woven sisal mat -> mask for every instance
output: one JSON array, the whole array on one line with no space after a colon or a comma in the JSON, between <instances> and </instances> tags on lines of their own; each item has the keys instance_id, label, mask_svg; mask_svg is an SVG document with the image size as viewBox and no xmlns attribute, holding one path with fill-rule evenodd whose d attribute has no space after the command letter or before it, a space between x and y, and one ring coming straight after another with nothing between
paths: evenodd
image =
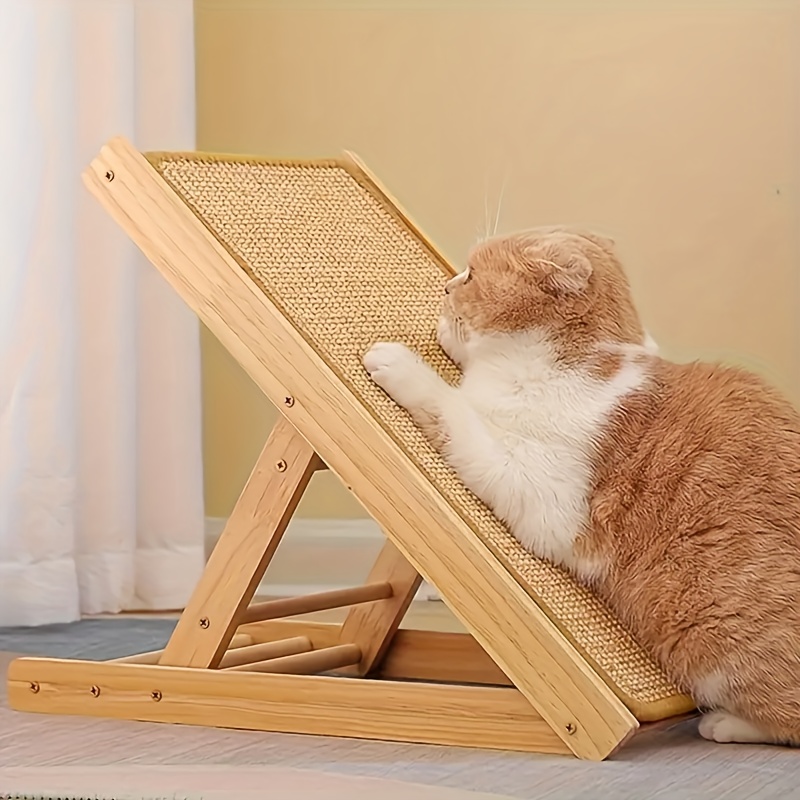
<instances>
[{"instance_id":1,"label":"woven sisal mat","mask_svg":"<svg viewBox=\"0 0 800 800\"><path fill-rule=\"evenodd\" d=\"M556 568L528 554L491 512L463 486L402 410L371 382L362 365L362 355L377 340L403 341L416 350L449 381L457 380L458 372L436 343L435 332L444 282L453 272L438 253L414 232L394 206L344 161L285 162L199 154L150 153L147 158L303 336L352 391L355 401L365 405L542 608L605 679L640 720L658 719L691 709L691 703L680 694L599 601Z\"/></svg>"}]
</instances>

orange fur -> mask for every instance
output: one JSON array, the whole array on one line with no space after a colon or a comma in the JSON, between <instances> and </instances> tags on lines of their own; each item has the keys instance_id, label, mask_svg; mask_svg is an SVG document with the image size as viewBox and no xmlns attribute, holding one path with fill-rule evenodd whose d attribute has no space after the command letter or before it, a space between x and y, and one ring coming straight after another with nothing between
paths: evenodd
<instances>
[{"instance_id":1,"label":"orange fur","mask_svg":"<svg viewBox=\"0 0 800 800\"><path fill-rule=\"evenodd\" d=\"M565 229L551 229L546 232L534 231L493 238L475 247L468 258L470 277L459 289L458 314L468 319L472 330L483 333L492 331L511 332L535 327L547 329L553 335L565 361L583 361L591 355L598 341L621 344L641 343L643 330L631 298L627 277L611 249L611 242L588 233L573 233ZM456 311L451 301L449 309Z\"/></svg>"},{"instance_id":2,"label":"orange fur","mask_svg":"<svg viewBox=\"0 0 800 800\"><path fill-rule=\"evenodd\" d=\"M588 521L575 549L605 565L591 585L677 684L703 707L721 709L757 727L763 741L800 745L800 414L760 378L739 369L703 363L673 364L635 347L643 342L643 330L611 242L593 234L558 228L499 237L480 244L470 253L468 273L450 283L443 312L460 335L520 332L539 328L549 334L563 366L607 381L620 369L625 351L645 367L646 383L621 401L595 440L584 444L592 453L593 474Z\"/></svg>"},{"instance_id":3,"label":"orange fur","mask_svg":"<svg viewBox=\"0 0 800 800\"><path fill-rule=\"evenodd\" d=\"M724 709L756 723L777 741L800 745L800 468L800 418L791 406L757 378L741 370L706 364L675 365L653 357L651 384L631 397L617 411L597 449L590 523L583 546L605 555L610 568L595 588L668 672L672 680L703 704ZM710 678L716 684L708 697L701 697Z\"/></svg>"}]
</instances>

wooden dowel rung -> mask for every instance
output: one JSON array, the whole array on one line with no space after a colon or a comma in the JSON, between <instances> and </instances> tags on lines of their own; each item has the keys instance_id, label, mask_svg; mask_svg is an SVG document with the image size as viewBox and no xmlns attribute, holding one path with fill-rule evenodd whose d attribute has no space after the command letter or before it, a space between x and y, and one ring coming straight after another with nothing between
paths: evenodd
<instances>
[{"instance_id":1,"label":"wooden dowel rung","mask_svg":"<svg viewBox=\"0 0 800 800\"><path fill-rule=\"evenodd\" d=\"M278 599L251 605L244 614L240 624L252 623L349 606L386 599L392 596L392 585L388 582L378 582L355 587L295 597Z\"/></svg>"},{"instance_id":2,"label":"wooden dowel rung","mask_svg":"<svg viewBox=\"0 0 800 800\"><path fill-rule=\"evenodd\" d=\"M163 650L152 651L115 659L108 660L113 663L157 664L164 651ZM253 639L251 635L243 633L238 633L233 636L228 649L236 649L249 646L253 644Z\"/></svg>"},{"instance_id":3,"label":"wooden dowel rung","mask_svg":"<svg viewBox=\"0 0 800 800\"><path fill-rule=\"evenodd\" d=\"M229 650L223 657L219 666L224 669L302 653L313 650L312 642L305 635L281 640L238 648L234 650Z\"/></svg>"},{"instance_id":4,"label":"wooden dowel rung","mask_svg":"<svg viewBox=\"0 0 800 800\"><path fill-rule=\"evenodd\" d=\"M254 672L305 675L321 673L359 663L362 657L361 650L357 645L349 644L344 644L298 654L230 668L229 671L249 671Z\"/></svg>"}]
</instances>

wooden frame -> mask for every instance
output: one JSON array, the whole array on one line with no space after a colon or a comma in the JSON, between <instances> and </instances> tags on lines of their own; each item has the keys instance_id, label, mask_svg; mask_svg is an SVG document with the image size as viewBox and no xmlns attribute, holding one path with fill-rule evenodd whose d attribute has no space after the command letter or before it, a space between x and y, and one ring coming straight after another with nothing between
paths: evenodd
<instances>
[{"instance_id":1,"label":"wooden frame","mask_svg":"<svg viewBox=\"0 0 800 800\"><path fill-rule=\"evenodd\" d=\"M591 760L604 760L639 729L639 721L494 556L482 540L466 527L387 433L378 427L327 365L256 286L220 242L140 152L119 137L108 143L83 175L90 191L282 412L196 590L164 651L111 664L21 657L9 668L9 701L18 710L125 718L573 754ZM384 529L388 540L368 580L369 587L340 595L248 611L252 595L314 470L327 467L337 474ZM423 575L434 585L471 634L441 634L397 630ZM342 626L270 619L276 615L329 606L355 604ZM382 191L360 163L346 158L341 165ZM333 670L359 679L306 674L254 674L288 670L297 673ZM353 456L351 442L370 442Z\"/></svg>"},{"instance_id":2,"label":"wooden frame","mask_svg":"<svg viewBox=\"0 0 800 800\"><path fill-rule=\"evenodd\" d=\"M420 582L420 575L388 539L364 586L251 604L255 586L264 574L312 472L326 467L286 420L278 419L194 592L165 649L101 662L20 657L11 664L8 676L9 703L17 710L354 737L564 754L571 751L469 634L397 631ZM346 606L351 610L342 624L275 619ZM338 672L342 678L320 676L325 672ZM370 677L347 681L346 675Z\"/></svg>"}]
</instances>

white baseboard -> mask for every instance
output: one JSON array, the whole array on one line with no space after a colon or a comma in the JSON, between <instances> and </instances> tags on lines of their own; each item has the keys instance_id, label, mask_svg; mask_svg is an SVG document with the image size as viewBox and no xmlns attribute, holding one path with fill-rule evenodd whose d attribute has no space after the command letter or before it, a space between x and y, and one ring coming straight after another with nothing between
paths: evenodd
<instances>
[{"instance_id":1,"label":"white baseboard","mask_svg":"<svg viewBox=\"0 0 800 800\"><path fill-rule=\"evenodd\" d=\"M293 596L354 586L364 582L385 538L378 525L372 519L354 519L350 520L295 518L291 522L258 590L260 595ZM206 553L210 553L223 530L226 520L222 518L207 517L205 531ZM416 596L416 600L439 600L440 596L430 584L423 582Z\"/></svg>"}]
</instances>

